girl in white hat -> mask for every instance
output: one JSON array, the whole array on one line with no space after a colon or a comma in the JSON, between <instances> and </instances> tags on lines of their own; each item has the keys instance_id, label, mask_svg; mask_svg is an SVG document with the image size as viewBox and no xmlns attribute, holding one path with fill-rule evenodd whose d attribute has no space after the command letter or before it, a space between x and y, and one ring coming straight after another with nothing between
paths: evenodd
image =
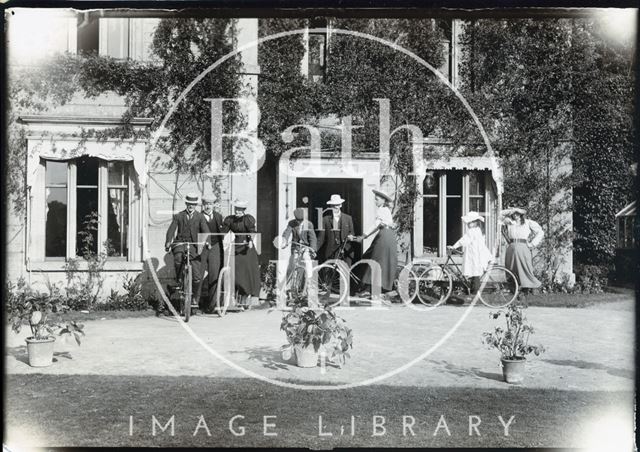
<instances>
[{"instance_id":1,"label":"girl in white hat","mask_svg":"<svg viewBox=\"0 0 640 452\"><path fill-rule=\"evenodd\" d=\"M484 222L484 218L475 211L472 211L460 218L467 224L467 232L449 249L463 248L463 253L462 272L465 277L471 278L472 284L472 289L474 293L478 291L480 284L480 277L486 270L492 258L491 253L486 245L485 237L480 224Z\"/></svg>"}]
</instances>

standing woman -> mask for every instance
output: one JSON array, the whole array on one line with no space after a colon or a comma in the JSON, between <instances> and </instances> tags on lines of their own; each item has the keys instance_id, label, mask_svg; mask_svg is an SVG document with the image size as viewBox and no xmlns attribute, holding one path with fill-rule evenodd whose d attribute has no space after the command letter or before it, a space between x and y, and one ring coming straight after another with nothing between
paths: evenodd
<instances>
[{"instance_id":1,"label":"standing woman","mask_svg":"<svg viewBox=\"0 0 640 452\"><path fill-rule=\"evenodd\" d=\"M362 240L372 235L377 233L371 245L363 255L362 259L370 259L378 263L381 269L381 293L393 291L393 281L395 280L397 268L397 240L395 232L395 225L393 221L391 210L388 206L392 200L388 194L380 190L372 190L375 195L376 215L375 221L367 233L358 240ZM372 276L371 266L362 263L359 273L361 283L361 291L366 291L371 292Z\"/></svg>"},{"instance_id":2,"label":"standing woman","mask_svg":"<svg viewBox=\"0 0 640 452\"><path fill-rule=\"evenodd\" d=\"M232 231L235 235L235 244L230 252L234 252L235 256L235 286L239 291L242 301L238 303L241 307L249 307L247 297L258 297L260 292L260 277L258 257L252 237L251 233L256 233L256 221L253 216L245 213L248 203L237 199L234 203L234 215L227 216L224 220L225 231Z\"/></svg>"},{"instance_id":3,"label":"standing woman","mask_svg":"<svg viewBox=\"0 0 640 452\"><path fill-rule=\"evenodd\" d=\"M539 245L545 235L539 223L525 217L526 210L519 208L510 208L502 211L502 222L505 227L505 234L507 239L508 245L505 258L505 267L514 273L518 279L521 288L530 290L541 287L541 282L535 277L534 272L531 249Z\"/></svg>"}]
</instances>

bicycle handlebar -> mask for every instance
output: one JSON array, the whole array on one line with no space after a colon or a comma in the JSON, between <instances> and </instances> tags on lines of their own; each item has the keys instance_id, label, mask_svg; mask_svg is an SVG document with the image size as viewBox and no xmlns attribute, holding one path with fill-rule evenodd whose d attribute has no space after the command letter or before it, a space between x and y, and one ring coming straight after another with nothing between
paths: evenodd
<instances>
[{"instance_id":1,"label":"bicycle handlebar","mask_svg":"<svg viewBox=\"0 0 640 452\"><path fill-rule=\"evenodd\" d=\"M309 250L315 254L316 252L317 251L313 248L307 245L305 245L299 242L295 242L293 241L289 243L292 245L296 245L300 247L305 248Z\"/></svg>"}]
</instances>

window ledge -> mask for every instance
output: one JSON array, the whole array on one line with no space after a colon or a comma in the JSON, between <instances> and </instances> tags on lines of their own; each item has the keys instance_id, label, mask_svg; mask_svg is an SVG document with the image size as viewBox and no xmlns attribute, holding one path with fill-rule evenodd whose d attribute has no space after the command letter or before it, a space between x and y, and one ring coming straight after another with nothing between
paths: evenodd
<instances>
[{"instance_id":1,"label":"window ledge","mask_svg":"<svg viewBox=\"0 0 640 452\"><path fill-rule=\"evenodd\" d=\"M102 271L143 271L143 262L134 262L113 260L106 262ZM65 271L65 261L42 261L40 262L31 262L30 265L29 271L63 272ZM77 271L88 271L88 266L86 261L79 262Z\"/></svg>"}]
</instances>

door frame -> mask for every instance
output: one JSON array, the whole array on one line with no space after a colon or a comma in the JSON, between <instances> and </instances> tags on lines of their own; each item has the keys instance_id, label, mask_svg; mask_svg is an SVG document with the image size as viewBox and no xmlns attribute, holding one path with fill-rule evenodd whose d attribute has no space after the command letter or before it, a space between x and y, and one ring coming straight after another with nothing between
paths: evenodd
<instances>
[{"instance_id":1,"label":"door frame","mask_svg":"<svg viewBox=\"0 0 640 452\"><path fill-rule=\"evenodd\" d=\"M297 197L297 178L331 179L335 178L344 179L362 179L362 203L361 207L362 217L362 230L366 231L373 223L375 219L375 209L373 189L380 186L380 163L378 159L353 159L347 165L339 159L300 158L295 160L281 159L278 165L277 179L279 200L278 211L278 236L282 234L288 222L292 217ZM288 248L278 250L278 260L283 264L278 267L286 271L286 267L290 254L289 246ZM363 252L371 244L373 237L363 240Z\"/></svg>"}]
</instances>

